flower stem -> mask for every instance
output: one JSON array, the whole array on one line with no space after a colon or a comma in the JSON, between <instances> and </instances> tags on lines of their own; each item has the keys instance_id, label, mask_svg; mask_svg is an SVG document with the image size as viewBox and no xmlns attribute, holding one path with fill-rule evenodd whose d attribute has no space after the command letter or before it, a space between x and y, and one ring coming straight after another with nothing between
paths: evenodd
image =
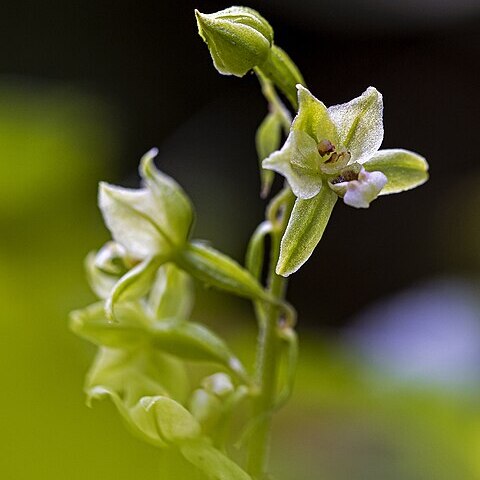
<instances>
[{"instance_id":1,"label":"flower stem","mask_svg":"<svg viewBox=\"0 0 480 480\"><path fill-rule=\"evenodd\" d=\"M276 400L277 388L277 373L279 346L278 325L280 312L278 308L272 305L268 305L261 309L257 309L259 328L256 367L256 380L259 387L259 394L254 403L253 415L257 424L254 430L249 444L248 459L248 470L255 480L261 480L266 476L269 452L271 424L271 418ZM279 300L284 300L287 284L287 279L276 274L275 269L279 257L281 240L287 224L293 205L293 196L290 189L286 188L279 193L272 201L267 213L273 226L271 233L271 245L268 278L268 290L273 297Z\"/></svg>"}]
</instances>

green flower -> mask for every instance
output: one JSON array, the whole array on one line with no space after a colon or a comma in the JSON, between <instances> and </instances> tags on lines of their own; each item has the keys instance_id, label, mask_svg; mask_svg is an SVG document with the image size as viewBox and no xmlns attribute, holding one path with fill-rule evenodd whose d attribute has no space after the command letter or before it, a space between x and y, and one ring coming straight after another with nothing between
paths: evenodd
<instances>
[{"instance_id":1,"label":"green flower","mask_svg":"<svg viewBox=\"0 0 480 480\"><path fill-rule=\"evenodd\" d=\"M379 150L383 137L383 104L381 94L371 86L360 96L347 103L328 108L304 87L298 84L299 111L291 126L290 133L283 147L263 161L263 167L281 173L287 180L297 198L282 244L282 249L276 272L285 276L295 271L308 259L321 237L337 198L341 196L346 204L358 208L367 208L372 201L380 195L395 193L411 189L425 182L428 178L428 166L424 158L415 153L400 149Z\"/></svg>"},{"instance_id":2,"label":"green flower","mask_svg":"<svg viewBox=\"0 0 480 480\"><path fill-rule=\"evenodd\" d=\"M194 212L190 201L182 189L173 179L156 169L153 161L158 151L153 148L142 158L139 170L143 184L141 189L129 189L101 182L99 189L99 203L105 222L115 242L109 244L101 250L95 262L97 268L110 275L110 279L114 280L105 308L110 318L114 316L114 306L117 301L138 298L147 293L154 280L158 267L171 260L188 242L194 218ZM105 283L104 287L108 287L108 279L104 274Z\"/></svg>"}]
</instances>

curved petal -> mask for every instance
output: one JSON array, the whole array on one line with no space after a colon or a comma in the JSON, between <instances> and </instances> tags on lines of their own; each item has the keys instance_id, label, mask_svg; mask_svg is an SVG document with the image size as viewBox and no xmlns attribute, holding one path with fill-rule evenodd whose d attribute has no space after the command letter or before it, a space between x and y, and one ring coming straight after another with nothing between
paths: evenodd
<instances>
[{"instance_id":1,"label":"curved petal","mask_svg":"<svg viewBox=\"0 0 480 480\"><path fill-rule=\"evenodd\" d=\"M328 111L332 120L336 126L340 140L345 148L351 153L352 157L351 161L354 162L362 163L371 158L379 148L383 140L383 104L382 95L373 87L369 87L362 95L346 103L329 107Z\"/></svg>"},{"instance_id":2,"label":"curved petal","mask_svg":"<svg viewBox=\"0 0 480 480\"><path fill-rule=\"evenodd\" d=\"M176 245L183 244L189 235L194 219L194 210L189 198L179 184L173 179L156 168L154 163L154 159L158 152L155 148L145 154L141 159L139 171L145 185L152 195L156 210L162 212L165 218L166 224L159 223L160 226L168 230L168 234Z\"/></svg>"},{"instance_id":3,"label":"curved petal","mask_svg":"<svg viewBox=\"0 0 480 480\"><path fill-rule=\"evenodd\" d=\"M299 109L298 113L293 122L292 126L292 130L302 130L315 140L315 144L326 138L335 145L338 143L337 129L329 114L329 111L324 104L310 93L310 91L301 85L297 85L298 93Z\"/></svg>"},{"instance_id":4,"label":"curved petal","mask_svg":"<svg viewBox=\"0 0 480 480\"><path fill-rule=\"evenodd\" d=\"M364 169L359 175L358 180L354 180L347 183L346 193L343 198L345 204L357 208L368 208L370 203L377 198L380 192L387 182L386 176L382 173L377 171L371 172L366 172Z\"/></svg>"},{"instance_id":5,"label":"curved petal","mask_svg":"<svg viewBox=\"0 0 480 480\"><path fill-rule=\"evenodd\" d=\"M167 318L175 318L185 320L189 318L193 308L194 298L194 294L193 281L190 276L178 268L174 264L170 263L160 267L156 275L156 278L149 294L147 305L149 311L155 320L163 320Z\"/></svg>"},{"instance_id":6,"label":"curved petal","mask_svg":"<svg viewBox=\"0 0 480 480\"><path fill-rule=\"evenodd\" d=\"M428 164L424 158L416 153L401 149L389 149L378 151L371 159L364 164L364 168L368 171L379 171L386 175L388 182L379 194L382 195L396 193L414 188L426 182L428 178Z\"/></svg>"},{"instance_id":7,"label":"curved petal","mask_svg":"<svg viewBox=\"0 0 480 480\"><path fill-rule=\"evenodd\" d=\"M99 188L99 203L106 225L110 231L114 240L126 248L129 254L139 258L144 258L173 248L173 242L166 230L168 224L163 207L156 202L151 192L147 189L128 189L101 182Z\"/></svg>"},{"instance_id":8,"label":"curved petal","mask_svg":"<svg viewBox=\"0 0 480 480\"><path fill-rule=\"evenodd\" d=\"M322 236L329 219L334 206L338 197L331 189L324 185L319 194L309 200L297 199L292 212L284 235L281 242L280 256L276 269L277 274L281 275L286 277L295 272L308 260Z\"/></svg>"},{"instance_id":9,"label":"curved petal","mask_svg":"<svg viewBox=\"0 0 480 480\"><path fill-rule=\"evenodd\" d=\"M115 307L118 302L137 299L145 295L150 289L154 281L158 269L164 262L164 258L158 257L148 257L142 262L138 264L121 277L115 285L105 303L105 309L107 317L112 321L115 317Z\"/></svg>"},{"instance_id":10,"label":"curved petal","mask_svg":"<svg viewBox=\"0 0 480 480\"><path fill-rule=\"evenodd\" d=\"M317 194L320 190L322 181L319 170L320 156L318 152L316 142L307 134L302 131L292 130L281 150L274 153L265 159L262 164L263 168L276 171L286 178L295 195L300 198L306 199L311 198Z\"/></svg>"}]
</instances>

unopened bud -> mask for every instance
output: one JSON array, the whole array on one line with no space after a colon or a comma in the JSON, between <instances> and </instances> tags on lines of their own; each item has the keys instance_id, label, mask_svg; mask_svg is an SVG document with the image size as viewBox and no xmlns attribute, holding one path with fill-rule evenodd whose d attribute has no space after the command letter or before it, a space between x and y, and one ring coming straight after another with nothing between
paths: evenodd
<instances>
[{"instance_id":1,"label":"unopened bud","mask_svg":"<svg viewBox=\"0 0 480 480\"><path fill-rule=\"evenodd\" d=\"M199 33L208 46L215 66L221 74L230 75L241 77L253 68L263 63L269 55L273 40L273 30L267 21L254 10L246 7L232 7L212 14L205 14L195 11Z\"/></svg>"}]
</instances>

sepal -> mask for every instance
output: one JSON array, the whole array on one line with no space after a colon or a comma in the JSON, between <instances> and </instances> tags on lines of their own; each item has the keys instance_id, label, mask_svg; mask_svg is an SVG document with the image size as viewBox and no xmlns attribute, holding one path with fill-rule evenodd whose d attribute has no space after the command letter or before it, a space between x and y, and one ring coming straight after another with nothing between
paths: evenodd
<instances>
[{"instance_id":1,"label":"sepal","mask_svg":"<svg viewBox=\"0 0 480 480\"><path fill-rule=\"evenodd\" d=\"M322 236L329 219L334 206L338 197L328 186L323 185L319 194L309 200L297 199L293 209L284 235L281 241L281 246L279 259L276 269L277 274L286 277L295 272L308 260Z\"/></svg>"}]
</instances>

